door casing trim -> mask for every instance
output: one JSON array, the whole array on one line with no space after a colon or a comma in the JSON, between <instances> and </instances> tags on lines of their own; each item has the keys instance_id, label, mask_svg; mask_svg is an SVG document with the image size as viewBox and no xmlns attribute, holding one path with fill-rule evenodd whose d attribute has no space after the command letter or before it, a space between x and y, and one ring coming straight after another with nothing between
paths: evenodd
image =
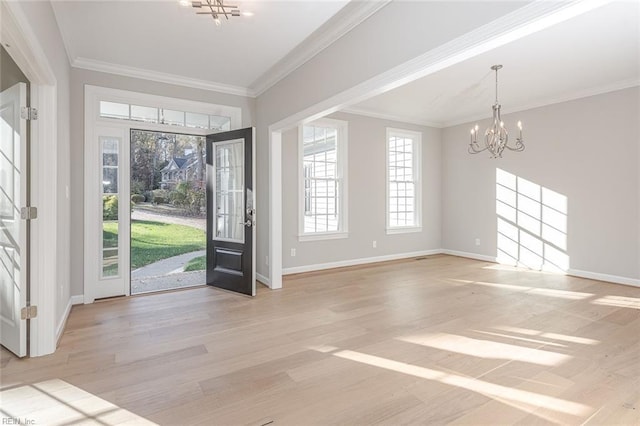
<instances>
[{"instance_id":1,"label":"door casing trim","mask_svg":"<svg viewBox=\"0 0 640 426\"><path fill-rule=\"evenodd\" d=\"M38 316L30 321L29 327L30 337L29 341L30 351L29 356L33 357L46 355L54 352L56 348L56 330L58 325L66 321L64 314L58 322L56 314L57 288L65 284L58 282L58 263L69 262L68 253L63 259L59 259L58 240L57 159L59 144L57 133L57 80L45 53L19 3L1 1L0 6L0 14L2 21L0 28L0 41L5 45L9 45L7 51L31 83L31 107L37 108L39 112L38 120L30 122L31 166L31 205L37 207L39 211L38 219L32 221L29 245L31 283L30 288L30 304L38 306Z\"/></svg>"},{"instance_id":2,"label":"door casing trim","mask_svg":"<svg viewBox=\"0 0 640 426\"><path fill-rule=\"evenodd\" d=\"M100 231L97 219L101 214L99 203L90 202L95 196L95 189L99 184L101 171L94 165L99 164L99 148L95 142L98 128L111 129L117 132L122 132L123 147L120 155L119 174L121 194L128 194L130 189L130 138L131 130L188 134L203 136L212 133L211 129L202 129L134 121L103 118L99 117L99 101L106 101L155 106L164 108L206 113L214 115L225 114L231 118L231 129L240 128L242 123L242 111L240 107L206 103L202 102L97 86L86 84L84 88L84 155L85 184L84 189L84 236L85 252L89 246L95 248L95 239L99 237ZM88 305L96 300L94 288L100 281L98 252L93 256L84 254L84 273L83 302ZM120 203L119 210L120 216L119 227L121 255L120 266L123 274L130 266L130 215L124 213L131 206L127 196L127 203ZM124 295L130 295L130 277L120 276L124 280L123 284Z\"/></svg>"}]
</instances>

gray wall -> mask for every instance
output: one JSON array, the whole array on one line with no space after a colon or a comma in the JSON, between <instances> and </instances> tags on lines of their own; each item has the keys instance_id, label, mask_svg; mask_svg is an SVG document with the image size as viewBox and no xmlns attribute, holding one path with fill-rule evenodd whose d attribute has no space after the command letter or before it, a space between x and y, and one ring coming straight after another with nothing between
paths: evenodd
<instances>
[{"instance_id":1,"label":"gray wall","mask_svg":"<svg viewBox=\"0 0 640 426\"><path fill-rule=\"evenodd\" d=\"M69 238L70 220L70 210L69 199L66 194L66 190L69 185L69 164L70 156L69 139L70 117L70 68L67 56L52 8L49 2L33 1L35 2L20 2L19 6L27 17L31 27L45 54L56 79L57 97L57 176L55 177L57 185L57 212L58 218L56 248L56 281L57 285L56 298L56 320L58 324L62 318L70 299L70 242ZM41 188L43 192L48 188Z\"/></svg>"},{"instance_id":2,"label":"gray wall","mask_svg":"<svg viewBox=\"0 0 640 426\"><path fill-rule=\"evenodd\" d=\"M0 45L0 91L4 91L17 83L22 82L29 84L29 82L27 78L14 61L2 45Z\"/></svg>"},{"instance_id":3,"label":"gray wall","mask_svg":"<svg viewBox=\"0 0 640 426\"><path fill-rule=\"evenodd\" d=\"M83 274L84 252L83 248L84 232L84 101L84 88L85 84L190 100L238 107L242 108L242 122L244 127L255 125L255 99L172 85L151 81L73 68L71 74L71 111L73 119L71 130L71 195L71 220L74 225L71 231L71 294L80 295L84 293Z\"/></svg>"},{"instance_id":4,"label":"gray wall","mask_svg":"<svg viewBox=\"0 0 640 426\"><path fill-rule=\"evenodd\" d=\"M640 152L640 87L623 90L506 115L503 118L508 128L513 128L518 120L522 120L525 129L526 151L522 153L506 152L503 159L491 160L485 152L474 156L466 153L471 123L443 129L443 247L447 249L496 257L496 167L567 196L568 203L567 226L567 251L572 269L632 278L640 278ZM480 238L482 244L476 248L474 238ZM479 123L481 128L487 125L486 120Z\"/></svg>"},{"instance_id":5,"label":"gray wall","mask_svg":"<svg viewBox=\"0 0 640 426\"><path fill-rule=\"evenodd\" d=\"M441 248L441 180L441 130L432 128L338 112L328 117L348 121L348 238L342 239L298 242L298 133L296 128L283 133L282 159L283 179L283 268L295 267L436 249ZM422 132L422 232L386 235L386 176L385 172L386 152L386 126ZM296 257L290 257L290 248L296 248ZM377 240L377 248L372 247L372 240Z\"/></svg>"},{"instance_id":6,"label":"gray wall","mask_svg":"<svg viewBox=\"0 0 640 426\"><path fill-rule=\"evenodd\" d=\"M258 206L257 219L257 272L268 277L269 268L264 259L268 253L269 228L260 224L269 224L268 193L260 189L269 185L268 156L269 126L395 67L418 56L442 45L451 40L515 10L531 2L526 1L488 1L484 2L466 1L455 2L447 1L431 1L427 2L401 1L391 2L268 90L257 98L256 107L258 144L257 149Z\"/></svg>"}]
</instances>

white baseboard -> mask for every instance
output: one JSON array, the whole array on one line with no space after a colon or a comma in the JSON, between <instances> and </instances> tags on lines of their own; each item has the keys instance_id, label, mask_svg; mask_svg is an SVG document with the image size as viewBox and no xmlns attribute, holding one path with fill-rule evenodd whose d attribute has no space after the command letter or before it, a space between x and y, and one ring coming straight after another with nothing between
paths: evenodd
<instances>
[{"instance_id":1,"label":"white baseboard","mask_svg":"<svg viewBox=\"0 0 640 426\"><path fill-rule=\"evenodd\" d=\"M57 325L56 330L56 337L55 341L57 347L57 344L62 336L67 321L71 310L72 304L72 298L70 298L65 308L65 310Z\"/></svg>"},{"instance_id":2,"label":"white baseboard","mask_svg":"<svg viewBox=\"0 0 640 426\"><path fill-rule=\"evenodd\" d=\"M570 269L565 272L566 275L578 276L577 277L596 280L618 284L629 285L629 286L640 287L640 279L636 279L632 278L613 275L593 272L573 269ZM442 249L440 253L451 255L496 263L499 263L496 257L494 257L472 253L446 249Z\"/></svg>"},{"instance_id":3,"label":"white baseboard","mask_svg":"<svg viewBox=\"0 0 640 426\"><path fill-rule=\"evenodd\" d=\"M640 287L640 279L636 279L632 278L617 276L608 274L598 273L573 269L569 269L567 272L567 275L577 276L577 277L590 279L614 283L619 284L627 285L636 287Z\"/></svg>"},{"instance_id":4,"label":"white baseboard","mask_svg":"<svg viewBox=\"0 0 640 426\"><path fill-rule=\"evenodd\" d=\"M478 260L486 262L498 263L498 259L494 256L489 256L482 254L446 249L435 249L406 253L394 254L383 256L370 257L358 259L343 260L337 262L321 263L313 265L297 266L282 269L282 275L286 275L297 274L305 272L320 271L326 269L341 268L347 266L363 265L369 263L384 262L390 260L406 259L411 257L426 256L437 254L444 254ZM629 285L635 287L640 287L640 279L624 277L596 272L584 271L576 269L569 269L565 274L588 279L608 282L618 284ZM265 277L258 275L258 279L270 287L269 280Z\"/></svg>"},{"instance_id":5,"label":"white baseboard","mask_svg":"<svg viewBox=\"0 0 640 426\"><path fill-rule=\"evenodd\" d=\"M257 273L256 274L256 280L259 281L264 284L268 287L271 288L271 282L269 278L261 274Z\"/></svg>"},{"instance_id":6,"label":"white baseboard","mask_svg":"<svg viewBox=\"0 0 640 426\"><path fill-rule=\"evenodd\" d=\"M497 263L497 258L492 256L483 255L474 253L466 252L459 251L446 249L443 249L439 251L443 254L451 255L461 257L490 262Z\"/></svg>"},{"instance_id":7,"label":"white baseboard","mask_svg":"<svg viewBox=\"0 0 640 426\"><path fill-rule=\"evenodd\" d=\"M429 250L387 255L365 258L354 259L318 264L299 266L297 267L283 268L282 274L285 275L329 269L373 263L423 256L438 254L442 253L442 250L438 249Z\"/></svg>"},{"instance_id":8,"label":"white baseboard","mask_svg":"<svg viewBox=\"0 0 640 426\"><path fill-rule=\"evenodd\" d=\"M59 341L64 331L71 309L73 305L84 304L84 295L76 295L70 297L68 302L65 308L65 312L58 323L56 329L56 346Z\"/></svg>"},{"instance_id":9,"label":"white baseboard","mask_svg":"<svg viewBox=\"0 0 640 426\"><path fill-rule=\"evenodd\" d=\"M75 296L71 296L71 304L74 305L84 304L84 295L73 295Z\"/></svg>"}]
</instances>

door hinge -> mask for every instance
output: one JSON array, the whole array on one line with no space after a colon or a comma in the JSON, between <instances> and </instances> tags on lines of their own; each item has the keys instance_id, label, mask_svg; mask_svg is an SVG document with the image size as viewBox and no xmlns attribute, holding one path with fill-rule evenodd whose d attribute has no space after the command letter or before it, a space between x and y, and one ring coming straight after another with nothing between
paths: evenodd
<instances>
[{"instance_id":1,"label":"door hinge","mask_svg":"<svg viewBox=\"0 0 640 426\"><path fill-rule=\"evenodd\" d=\"M21 110L21 117L22 119L31 120L37 120L38 118L38 111L36 108L28 107L22 107Z\"/></svg>"},{"instance_id":2,"label":"door hinge","mask_svg":"<svg viewBox=\"0 0 640 426\"><path fill-rule=\"evenodd\" d=\"M37 207L22 207L21 210L21 219L26 220L30 220L37 219L38 214Z\"/></svg>"},{"instance_id":3,"label":"door hinge","mask_svg":"<svg viewBox=\"0 0 640 426\"><path fill-rule=\"evenodd\" d=\"M21 310L21 319L24 320L31 319L37 317L37 306L26 306L28 307L23 307Z\"/></svg>"}]
</instances>

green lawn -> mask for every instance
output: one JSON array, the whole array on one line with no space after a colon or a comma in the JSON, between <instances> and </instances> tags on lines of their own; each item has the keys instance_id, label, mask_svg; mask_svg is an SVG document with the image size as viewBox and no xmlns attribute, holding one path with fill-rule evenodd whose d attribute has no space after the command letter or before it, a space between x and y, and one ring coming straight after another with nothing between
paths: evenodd
<instances>
[{"instance_id":1,"label":"green lawn","mask_svg":"<svg viewBox=\"0 0 640 426\"><path fill-rule=\"evenodd\" d=\"M131 226L131 268L136 269L163 259L190 252L205 249L206 243L205 232L196 228L153 221L143 221L133 220ZM117 223L111 222L104 222L103 237L105 244L111 246L117 241Z\"/></svg>"},{"instance_id":2,"label":"green lawn","mask_svg":"<svg viewBox=\"0 0 640 426\"><path fill-rule=\"evenodd\" d=\"M206 268L206 256L201 256L192 259L185 265L184 272L205 270Z\"/></svg>"}]
</instances>

